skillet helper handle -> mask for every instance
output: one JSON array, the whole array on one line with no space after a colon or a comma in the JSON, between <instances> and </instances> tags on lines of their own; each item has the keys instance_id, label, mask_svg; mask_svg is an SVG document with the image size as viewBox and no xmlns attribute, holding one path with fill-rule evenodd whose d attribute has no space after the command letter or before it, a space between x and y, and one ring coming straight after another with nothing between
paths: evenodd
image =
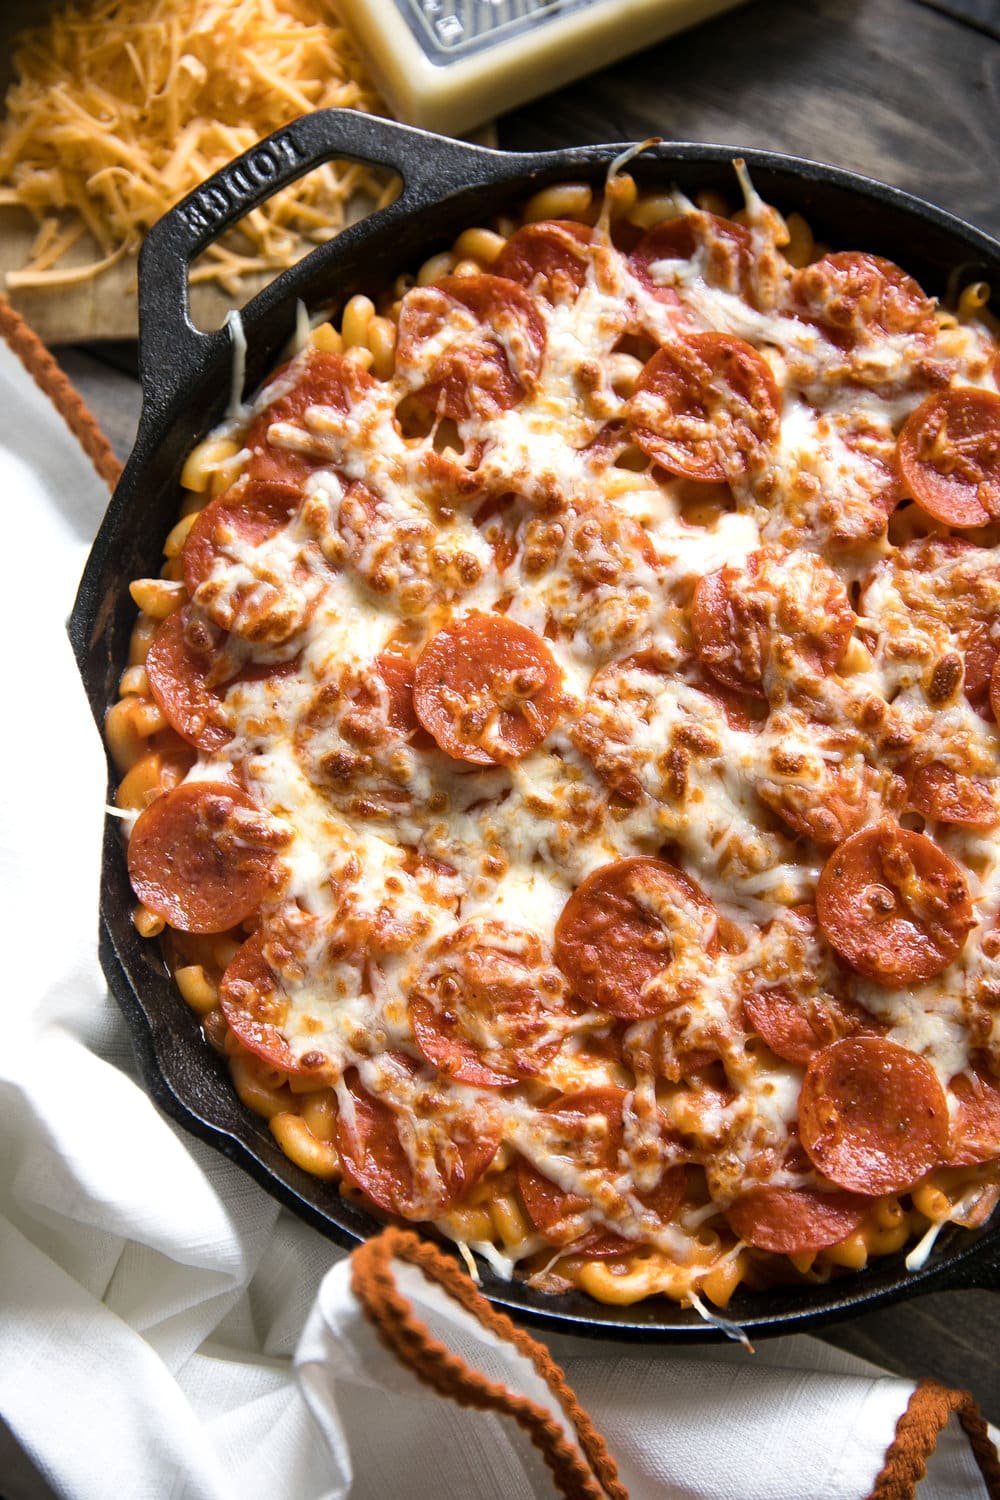
<instances>
[{"instance_id":1,"label":"skillet helper handle","mask_svg":"<svg viewBox=\"0 0 1000 1500\"><path fill-rule=\"evenodd\" d=\"M139 258L139 356L144 398L149 404L166 404L190 382L193 373L230 341L229 329L201 332L191 322L188 295L189 262L244 216L303 175L336 157L394 170L403 179L403 189L393 204L376 212L381 225L403 219L423 202L480 182L496 181L508 160L512 174L523 169L519 159L350 110L331 109L300 116L219 170L166 214L148 232ZM282 279L280 275L262 295L277 291Z\"/></svg>"}]
</instances>

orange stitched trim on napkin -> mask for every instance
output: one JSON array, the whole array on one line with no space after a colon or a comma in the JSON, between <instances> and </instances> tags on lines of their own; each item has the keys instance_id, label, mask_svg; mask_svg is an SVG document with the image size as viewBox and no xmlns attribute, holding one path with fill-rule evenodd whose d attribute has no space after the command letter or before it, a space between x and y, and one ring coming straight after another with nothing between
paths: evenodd
<instances>
[{"instance_id":1,"label":"orange stitched trim on napkin","mask_svg":"<svg viewBox=\"0 0 1000 1500\"><path fill-rule=\"evenodd\" d=\"M897 1423L894 1440L887 1451L885 1463L867 1500L913 1500L917 1486L924 1476L928 1459L935 1449L939 1435L952 1413L956 1413L969 1441L991 1500L1000 1500L1000 1460L985 1423L973 1398L968 1391L947 1388L933 1380L925 1379L918 1384Z\"/></svg>"},{"instance_id":2,"label":"orange stitched trim on napkin","mask_svg":"<svg viewBox=\"0 0 1000 1500\"><path fill-rule=\"evenodd\" d=\"M57 409L89 458L100 477L113 489L123 469L107 439L82 399L38 336L4 298L0 296L0 334L42 391Z\"/></svg>"},{"instance_id":3,"label":"orange stitched trim on napkin","mask_svg":"<svg viewBox=\"0 0 1000 1500\"><path fill-rule=\"evenodd\" d=\"M511 1416L519 1423L545 1458L560 1493L569 1500L629 1500L605 1442L567 1384L565 1375L545 1348L516 1327L477 1292L469 1278L445 1255L410 1232L390 1227L355 1251L352 1257L352 1288L384 1344L425 1383L458 1403ZM428 1332L396 1285L391 1267L395 1257L413 1264L448 1293L493 1334L511 1344L533 1364L577 1432L579 1450L571 1444L550 1412L540 1405L477 1373Z\"/></svg>"}]
</instances>

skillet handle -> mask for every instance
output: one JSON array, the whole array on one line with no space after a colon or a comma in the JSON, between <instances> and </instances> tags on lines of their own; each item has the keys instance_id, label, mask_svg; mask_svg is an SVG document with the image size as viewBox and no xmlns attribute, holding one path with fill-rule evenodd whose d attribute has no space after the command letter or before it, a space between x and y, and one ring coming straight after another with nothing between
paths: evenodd
<instances>
[{"instance_id":1,"label":"skillet handle","mask_svg":"<svg viewBox=\"0 0 1000 1500\"><path fill-rule=\"evenodd\" d=\"M403 180L403 190L394 203L374 214L386 229L390 221L402 220L420 204L480 182L494 182L524 170L524 159L446 138L350 110L332 109L306 114L276 132L221 169L166 214L148 232L139 258L139 360L145 405L167 406L204 364L230 343L229 328L203 333L191 323L188 296L188 264L226 230L281 189L330 159L344 158L394 170ZM280 274L261 296L280 291L283 278Z\"/></svg>"}]
</instances>

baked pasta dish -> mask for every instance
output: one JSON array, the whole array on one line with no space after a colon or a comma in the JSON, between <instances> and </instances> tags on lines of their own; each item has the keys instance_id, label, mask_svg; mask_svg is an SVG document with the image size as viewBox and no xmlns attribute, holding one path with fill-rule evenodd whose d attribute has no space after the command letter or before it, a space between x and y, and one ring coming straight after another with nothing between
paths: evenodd
<instances>
[{"instance_id":1,"label":"baked pasta dish","mask_svg":"<svg viewBox=\"0 0 1000 1500\"><path fill-rule=\"evenodd\" d=\"M543 189L516 216L474 228L376 298L352 296L337 323L304 318L285 364L190 453L162 577L137 580L131 658L107 721L140 933L162 939L170 969L249 1108L260 1113L291 1160L382 1215L427 1224L501 1275L622 1304L654 1294L723 1308L735 1287L821 1281L908 1245L917 1265L944 1224L981 1225L1000 1198L1000 344L979 283L945 310L900 267L864 250L822 247L801 218L766 206L737 162L741 203L644 192L621 170L599 195L579 183Z\"/></svg>"}]
</instances>

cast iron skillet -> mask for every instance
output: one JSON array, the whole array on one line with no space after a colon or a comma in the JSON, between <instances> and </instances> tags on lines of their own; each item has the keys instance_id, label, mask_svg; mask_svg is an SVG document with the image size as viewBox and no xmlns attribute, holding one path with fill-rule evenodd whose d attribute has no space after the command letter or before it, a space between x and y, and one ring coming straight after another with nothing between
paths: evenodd
<instances>
[{"instance_id":1,"label":"cast iron skillet","mask_svg":"<svg viewBox=\"0 0 1000 1500\"><path fill-rule=\"evenodd\" d=\"M187 263L222 231L279 188L322 162L341 157L395 169L405 184L397 202L342 233L274 280L242 313L248 343L246 389L252 392L271 369L294 327L297 299L312 310L383 288L393 276L450 243L460 228L478 223L548 183L568 179L601 182L620 147L605 145L528 155L496 153L350 112L326 111L301 118L220 171L151 230L140 258L140 354L143 406L137 441L89 557L68 629L96 721L114 699L135 613L126 587L132 578L158 573L162 541L176 518L180 464L194 441L223 416L230 390L232 362L229 332L199 333L188 320ZM130 924L131 897L118 825L109 818L105 839L100 954L108 982L130 1025L144 1079L157 1103L184 1126L238 1163L280 1201L341 1244L351 1246L377 1227L370 1214L293 1165L277 1147L264 1122L240 1104L221 1065L169 981L156 944L141 941ZM1000 245L955 218L893 189L827 166L769 153L745 152L755 184L767 201L805 214L818 236L835 247L867 249L897 260L931 292L942 294L950 280L986 279L1000 289ZM754 1335L796 1331L924 1291L1000 1285L1000 1222L976 1231L947 1230L923 1271L907 1273L901 1255L876 1260L868 1270L818 1287L783 1287L735 1296L729 1314ZM660 1298L623 1308L601 1305L577 1293L550 1296L493 1278L484 1267L484 1288L489 1298L523 1319L553 1329L636 1339L687 1341L720 1337L695 1314ZM647 151L629 166L640 184L735 192L730 147L666 143Z\"/></svg>"}]
</instances>

